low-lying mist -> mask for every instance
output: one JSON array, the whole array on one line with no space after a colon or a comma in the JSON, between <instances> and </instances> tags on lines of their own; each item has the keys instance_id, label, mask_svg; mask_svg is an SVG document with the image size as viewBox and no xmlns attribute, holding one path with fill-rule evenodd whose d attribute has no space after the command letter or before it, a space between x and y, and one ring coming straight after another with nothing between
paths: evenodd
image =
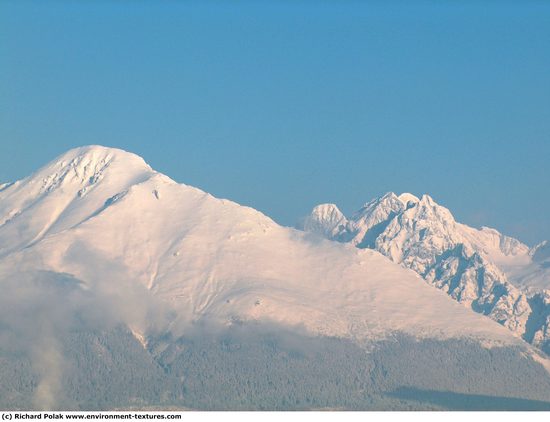
<instances>
[{"instance_id":1,"label":"low-lying mist","mask_svg":"<svg viewBox=\"0 0 550 422\"><path fill-rule=\"evenodd\" d=\"M0 279L0 284L3 293L0 297L0 344L1 358L5 361L15 356L19 359L27 359L32 373L32 408L46 410L57 409L64 400L65 391L63 382L71 362L66 353L67 340L73 333L96 332L108 332L124 327L146 334L148 330L153 330L162 325L169 316L165 306L157 306L155 299L146 289L134 283L128 282L114 273L107 277L103 277L106 273L98 269L95 277L90 277L93 282L84 282L68 274L62 274L46 271L20 271L2 275Z\"/></svg>"},{"instance_id":2,"label":"low-lying mist","mask_svg":"<svg viewBox=\"0 0 550 422\"><path fill-rule=\"evenodd\" d=\"M304 330L263 322L223 325L205 319L184 327L182 336L167 329L175 314L164 304L158 303L148 290L119 276L106 268L96 268L95 274L89 273L78 279L71 275L42 271L21 271L0 276L3 293L0 300L0 409L67 410L71 409L102 410L110 409L183 408L210 410L230 410L349 409L363 410L464 408L449 405L449 397L458 397L483 409L483 396L504 399L487 401L488 408L512 397L519 408L545 409L550 400L550 378L543 367L514 347L485 349L473 340L416 339L396 332L384 340L361 345L346 339L310 335ZM139 342L136 332L147 337L146 345Z\"/></svg>"}]
</instances>

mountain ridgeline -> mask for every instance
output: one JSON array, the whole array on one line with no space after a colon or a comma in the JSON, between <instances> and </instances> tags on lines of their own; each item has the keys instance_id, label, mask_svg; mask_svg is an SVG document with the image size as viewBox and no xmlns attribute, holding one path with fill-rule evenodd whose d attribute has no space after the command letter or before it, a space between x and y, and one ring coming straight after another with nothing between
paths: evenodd
<instances>
[{"instance_id":1,"label":"mountain ridgeline","mask_svg":"<svg viewBox=\"0 0 550 422\"><path fill-rule=\"evenodd\" d=\"M340 242L353 244L357 247L377 250L393 261L415 271L431 285L446 292L452 298L477 312L488 316L546 353L550 353L550 281L546 269L550 261L546 242L531 249L517 240L485 227L478 230L456 222L449 210L438 204L427 194L419 198L407 193L398 196L392 192L369 202L348 219L339 210L334 204L324 204L317 206L303 222L300 228Z\"/></svg>"},{"instance_id":2,"label":"mountain ridgeline","mask_svg":"<svg viewBox=\"0 0 550 422\"><path fill-rule=\"evenodd\" d=\"M545 245L530 253L523 244L490 231L467 229L445 237L442 232L452 226L452 217L429 200L385 198L390 207L369 206L362 224L350 222L335 207L325 206L315 211L324 218L310 218L306 227L338 242L279 225L260 212L179 183L153 170L142 158L122 150L97 146L72 149L22 180L0 185L0 405L1 409L241 409L550 409L550 360L524 339L544 348L547 304L539 293L526 293L529 288L540 289L542 271L548 256ZM523 282L525 291L512 286L494 256L513 267L510 258L527 261L514 276ZM507 328L472 310L425 282L419 273L432 284L440 284L473 309L504 323ZM422 225L435 217L446 221L436 228ZM480 253L479 243L488 241L486 253ZM468 283L472 277L479 283L474 288Z\"/></svg>"}]
</instances>

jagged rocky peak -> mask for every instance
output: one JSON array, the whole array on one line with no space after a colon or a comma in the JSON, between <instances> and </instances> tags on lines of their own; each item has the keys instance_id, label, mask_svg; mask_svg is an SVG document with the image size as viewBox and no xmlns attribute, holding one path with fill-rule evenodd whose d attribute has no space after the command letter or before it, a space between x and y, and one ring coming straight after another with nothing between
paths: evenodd
<instances>
[{"instance_id":1,"label":"jagged rocky peak","mask_svg":"<svg viewBox=\"0 0 550 422\"><path fill-rule=\"evenodd\" d=\"M498 266L503 262L521 263L530 255L535 262L545 263L550 257L550 248L545 242L532 250L518 240L504 235L496 230L485 227L477 229L456 222L451 212L425 193L420 198L408 193L398 195L390 192L367 203L349 219L344 231L335 236L331 233L328 237L339 241L350 242L359 248L375 249L393 261L415 271L430 284L444 291L454 299L477 312L484 314L510 329L514 334L532 342L535 337L544 348L550 338L550 325L543 322L550 313L550 305L541 302L539 312L532 307L526 294L509 282L505 270Z\"/></svg>"},{"instance_id":2,"label":"jagged rocky peak","mask_svg":"<svg viewBox=\"0 0 550 422\"><path fill-rule=\"evenodd\" d=\"M463 238L461 234L457 229L457 224L451 212L446 208L437 204L429 195L423 195L417 204L404 210L389 222L384 233L380 233L381 237L379 242L398 242L404 247L411 247L416 244L420 244L435 252L439 253L448 248L463 242Z\"/></svg>"},{"instance_id":3,"label":"jagged rocky peak","mask_svg":"<svg viewBox=\"0 0 550 422\"><path fill-rule=\"evenodd\" d=\"M385 208L398 209L402 209L404 204L394 192L388 192L382 196L374 199L368 202L359 210L357 214L375 209L381 207Z\"/></svg>"},{"instance_id":4,"label":"jagged rocky peak","mask_svg":"<svg viewBox=\"0 0 550 422\"><path fill-rule=\"evenodd\" d=\"M411 193L404 193L399 196L393 192L389 192L368 202L347 220L334 204L323 204L315 208L307 218L303 228L308 231L314 231L340 241L350 241L362 248L374 247L374 240L393 224L390 232L397 232L403 224L409 230L417 231L422 224L430 226L438 222L437 227L430 231L434 233L441 233L451 229L455 222L449 210L439 205L428 195L423 195L420 199ZM425 222L418 225L419 220ZM424 230L423 235L428 234Z\"/></svg>"},{"instance_id":5,"label":"jagged rocky peak","mask_svg":"<svg viewBox=\"0 0 550 422\"><path fill-rule=\"evenodd\" d=\"M350 218L364 228L369 228L392 217L418 205L422 201L417 197L410 193L403 193L399 196L393 192L388 192L382 196L374 199L368 202ZM424 195L421 200L434 202L428 195Z\"/></svg>"},{"instance_id":6,"label":"jagged rocky peak","mask_svg":"<svg viewBox=\"0 0 550 422\"><path fill-rule=\"evenodd\" d=\"M500 251L505 256L525 255L529 253L529 247L516 239L505 235L495 229L487 227L482 227L479 231L480 237L484 237L484 246L492 246Z\"/></svg>"},{"instance_id":7,"label":"jagged rocky peak","mask_svg":"<svg viewBox=\"0 0 550 422\"><path fill-rule=\"evenodd\" d=\"M344 215L335 204L325 203L327 204L321 204L315 207L309 216L305 218L302 224L303 229L306 231L317 233L324 236L333 237L340 231L341 231L348 221Z\"/></svg>"},{"instance_id":8,"label":"jagged rocky peak","mask_svg":"<svg viewBox=\"0 0 550 422\"><path fill-rule=\"evenodd\" d=\"M373 246L395 262L402 263L422 275L426 274L427 270L437 262L438 257L446 251L454 248L462 242L462 237L456 230L456 223L450 212L445 208L438 205L427 195L423 195L419 202L413 207L407 209L390 219L381 231L371 234L367 233L365 237L377 236Z\"/></svg>"},{"instance_id":9,"label":"jagged rocky peak","mask_svg":"<svg viewBox=\"0 0 550 422\"><path fill-rule=\"evenodd\" d=\"M377 198L367 203L351 217L355 228L358 233L362 234L374 226L403 211L404 209L404 204L395 193L389 192L379 198Z\"/></svg>"},{"instance_id":10,"label":"jagged rocky peak","mask_svg":"<svg viewBox=\"0 0 550 422\"><path fill-rule=\"evenodd\" d=\"M415 208L415 213L418 217L427 218L431 217L435 217L446 222L455 222L454 218L449 210L445 207L437 203L430 195L424 194L420 200Z\"/></svg>"},{"instance_id":11,"label":"jagged rocky peak","mask_svg":"<svg viewBox=\"0 0 550 422\"><path fill-rule=\"evenodd\" d=\"M335 204L327 203L328 204L323 204L316 206L313 210L312 214L317 216L321 220L329 222L340 221L346 218L343 214Z\"/></svg>"}]
</instances>

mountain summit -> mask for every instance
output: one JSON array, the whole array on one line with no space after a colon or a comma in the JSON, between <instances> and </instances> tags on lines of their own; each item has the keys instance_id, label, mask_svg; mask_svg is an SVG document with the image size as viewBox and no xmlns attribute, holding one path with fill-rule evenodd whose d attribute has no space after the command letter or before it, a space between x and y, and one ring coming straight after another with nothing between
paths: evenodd
<instances>
[{"instance_id":1,"label":"mountain summit","mask_svg":"<svg viewBox=\"0 0 550 422\"><path fill-rule=\"evenodd\" d=\"M121 197L132 187L156 178L169 179L155 172L137 155L117 149L98 146L88 146L70 150L23 180L5 186L0 193L0 227L4 236L10 241L0 243L0 256L30 245L49 235L61 232L75 226Z\"/></svg>"}]
</instances>

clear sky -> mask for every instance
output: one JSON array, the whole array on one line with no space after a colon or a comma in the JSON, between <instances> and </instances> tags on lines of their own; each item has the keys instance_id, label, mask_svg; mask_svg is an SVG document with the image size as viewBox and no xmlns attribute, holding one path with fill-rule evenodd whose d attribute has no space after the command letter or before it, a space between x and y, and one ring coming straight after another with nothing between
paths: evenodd
<instances>
[{"instance_id":1,"label":"clear sky","mask_svg":"<svg viewBox=\"0 0 550 422\"><path fill-rule=\"evenodd\" d=\"M66 150L79 145L98 144L123 148L143 156L153 167L176 180L259 209L284 225L292 225L319 202L335 202L347 214L359 208L364 202L387 191L427 193L452 210L458 220L476 226L489 225L531 244L550 237L550 1L249 1L27 1L0 1L0 182L20 179Z\"/></svg>"}]
</instances>

